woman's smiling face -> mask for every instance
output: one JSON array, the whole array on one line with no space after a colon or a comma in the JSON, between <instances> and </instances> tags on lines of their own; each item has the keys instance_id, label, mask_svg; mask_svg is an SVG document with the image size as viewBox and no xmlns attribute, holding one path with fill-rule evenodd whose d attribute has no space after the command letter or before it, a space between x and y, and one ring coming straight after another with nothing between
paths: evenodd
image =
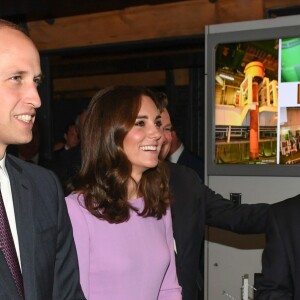
<instances>
[{"instance_id":1,"label":"woman's smiling face","mask_svg":"<svg viewBox=\"0 0 300 300\"><path fill-rule=\"evenodd\" d=\"M158 163L158 157L163 141L161 129L161 117L158 109L152 99L147 96L142 96L141 103L141 107L134 125L126 135L123 142L123 147L128 159L132 165L132 178L138 183L144 171L150 168L156 167Z\"/></svg>"}]
</instances>

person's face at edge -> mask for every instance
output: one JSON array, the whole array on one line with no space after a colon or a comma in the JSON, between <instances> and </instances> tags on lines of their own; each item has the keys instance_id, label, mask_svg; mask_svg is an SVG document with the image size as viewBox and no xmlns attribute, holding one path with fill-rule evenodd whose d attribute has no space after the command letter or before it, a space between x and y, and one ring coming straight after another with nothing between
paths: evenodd
<instances>
[{"instance_id":1,"label":"person's face at edge","mask_svg":"<svg viewBox=\"0 0 300 300\"><path fill-rule=\"evenodd\" d=\"M71 125L68 130L68 132L64 134L64 139L65 137L66 144L69 148L73 148L74 147L79 143L79 139L77 127L75 125Z\"/></svg>"},{"instance_id":2,"label":"person's face at edge","mask_svg":"<svg viewBox=\"0 0 300 300\"><path fill-rule=\"evenodd\" d=\"M137 182L139 182L143 172L150 168L153 168L157 166L159 160L158 158L161 148L163 142L161 128L161 117L158 109L151 98L147 96L142 96L141 107L134 125L127 134L124 139L123 144L124 151L132 165L132 178Z\"/></svg>"},{"instance_id":3,"label":"person's face at edge","mask_svg":"<svg viewBox=\"0 0 300 300\"><path fill-rule=\"evenodd\" d=\"M172 140L172 126L169 113L168 113L167 109L164 109L161 114L162 129L163 135L164 140L163 143L160 154L160 158L165 159L167 156L169 152L171 146Z\"/></svg>"},{"instance_id":4,"label":"person's face at edge","mask_svg":"<svg viewBox=\"0 0 300 300\"><path fill-rule=\"evenodd\" d=\"M31 40L22 33L13 29L4 27L0 29L0 101L0 159L2 158L8 145L13 144L24 144L30 142L32 138L32 129L36 113L36 108L40 107L41 101L37 89L37 87L41 81L41 77L40 60L38 52Z\"/></svg>"}]
</instances>

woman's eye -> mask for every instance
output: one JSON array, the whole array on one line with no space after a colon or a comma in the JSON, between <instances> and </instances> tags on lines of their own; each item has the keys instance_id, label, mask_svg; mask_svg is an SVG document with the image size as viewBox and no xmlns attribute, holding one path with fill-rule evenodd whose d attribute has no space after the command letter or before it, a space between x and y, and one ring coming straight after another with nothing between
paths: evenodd
<instances>
[{"instance_id":1,"label":"woman's eye","mask_svg":"<svg viewBox=\"0 0 300 300\"><path fill-rule=\"evenodd\" d=\"M171 132L172 128L171 127L167 127L162 129L165 131L167 131Z\"/></svg>"},{"instance_id":2,"label":"woman's eye","mask_svg":"<svg viewBox=\"0 0 300 300\"><path fill-rule=\"evenodd\" d=\"M145 123L144 121L137 121L135 124L135 126L139 126L142 127L146 124Z\"/></svg>"},{"instance_id":3,"label":"woman's eye","mask_svg":"<svg viewBox=\"0 0 300 300\"><path fill-rule=\"evenodd\" d=\"M159 129L162 125L162 122L160 120L156 122L156 125Z\"/></svg>"}]
</instances>

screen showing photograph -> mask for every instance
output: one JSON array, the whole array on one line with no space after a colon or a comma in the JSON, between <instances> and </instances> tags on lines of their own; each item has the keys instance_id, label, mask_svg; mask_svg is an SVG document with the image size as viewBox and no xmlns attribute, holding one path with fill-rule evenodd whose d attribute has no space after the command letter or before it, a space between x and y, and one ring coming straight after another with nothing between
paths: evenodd
<instances>
[{"instance_id":1,"label":"screen showing photograph","mask_svg":"<svg viewBox=\"0 0 300 300\"><path fill-rule=\"evenodd\" d=\"M277 39L223 44L219 44L216 49L215 95L215 163L220 164L300 164L300 38L293 38L289 39Z\"/></svg>"}]
</instances>

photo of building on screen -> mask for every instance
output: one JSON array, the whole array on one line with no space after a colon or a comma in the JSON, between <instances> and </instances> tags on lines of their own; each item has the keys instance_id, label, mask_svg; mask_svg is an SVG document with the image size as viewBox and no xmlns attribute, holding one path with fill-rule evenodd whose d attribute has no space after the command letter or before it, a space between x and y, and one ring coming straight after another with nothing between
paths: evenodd
<instances>
[{"instance_id":1,"label":"photo of building on screen","mask_svg":"<svg viewBox=\"0 0 300 300\"><path fill-rule=\"evenodd\" d=\"M215 98L215 162L219 164L277 164L278 142L278 52L279 47L278 40L262 41L227 44L219 44L216 50Z\"/></svg>"},{"instance_id":2,"label":"photo of building on screen","mask_svg":"<svg viewBox=\"0 0 300 300\"><path fill-rule=\"evenodd\" d=\"M280 131L280 139L279 141L280 155L279 164L300 164L300 83L300 38L287 38L281 40L281 75L279 87L280 111L279 117Z\"/></svg>"}]
</instances>

